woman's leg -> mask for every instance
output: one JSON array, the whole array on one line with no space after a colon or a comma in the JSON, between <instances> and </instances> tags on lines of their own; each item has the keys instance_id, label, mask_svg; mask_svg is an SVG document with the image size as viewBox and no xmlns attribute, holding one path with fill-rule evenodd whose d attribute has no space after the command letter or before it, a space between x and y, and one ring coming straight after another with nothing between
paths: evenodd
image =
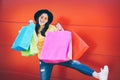
<instances>
[{"instance_id":1,"label":"woman's leg","mask_svg":"<svg viewBox=\"0 0 120 80\"><path fill-rule=\"evenodd\" d=\"M92 69L88 67L83 64L82 65L79 61L75 61L69 60L71 61L64 62L59 64L59 65L66 66L73 69L77 70L82 73L87 75L92 76L92 75L94 71L93 69L92 71Z\"/></svg>"},{"instance_id":2,"label":"woman's leg","mask_svg":"<svg viewBox=\"0 0 120 80\"><path fill-rule=\"evenodd\" d=\"M66 62L60 63L58 64L64 66L80 71L78 72L80 72L89 76L91 76L97 79L102 80L107 80L109 71L108 66L104 66L103 70L100 70L102 71L98 73L92 69L83 64L82 64L78 61L74 60L76 61L73 61L71 60Z\"/></svg>"},{"instance_id":3,"label":"woman's leg","mask_svg":"<svg viewBox=\"0 0 120 80\"><path fill-rule=\"evenodd\" d=\"M40 80L50 80L51 74L53 68L53 64L44 63L41 59L40 61Z\"/></svg>"}]
</instances>

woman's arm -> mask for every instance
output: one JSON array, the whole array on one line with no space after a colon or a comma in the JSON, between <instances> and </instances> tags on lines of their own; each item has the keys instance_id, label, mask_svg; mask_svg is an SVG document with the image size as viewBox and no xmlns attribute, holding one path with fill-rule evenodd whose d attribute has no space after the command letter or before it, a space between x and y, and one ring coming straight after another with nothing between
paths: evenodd
<instances>
[{"instance_id":1,"label":"woman's arm","mask_svg":"<svg viewBox=\"0 0 120 80\"><path fill-rule=\"evenodd\" d=\"M38 42L38 38L36 33L34 29L34 38L36 42L37 45ZM29 23L33 23L33 20L29 20Z\"/></svg>"},{"instance_id":2,"label":"woman's arm","mask_svg":"<svg viewBox=\"0 0 120 80\"><path fill-rule=\"evenodd\" d=\"M34 30L34 38L36 42L37 45L38 42L38 38L36 32Z\"/></svg>"}]
</instances>

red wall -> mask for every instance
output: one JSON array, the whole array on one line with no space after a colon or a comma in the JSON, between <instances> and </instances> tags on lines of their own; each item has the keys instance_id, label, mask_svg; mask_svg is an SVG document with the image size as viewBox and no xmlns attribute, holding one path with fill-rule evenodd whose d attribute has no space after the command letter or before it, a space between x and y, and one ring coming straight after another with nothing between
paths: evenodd
<instances>
[{"instance_id":1,"label":"red wall","mask_svg":"<svg viewBox=\"0 0 120 80\"><path fill-rule=\"evenodd\" d=\"M120 61L120 46L119 48L120 42L120 11L120 1L118 0L64 0L60 1L56 0L7 0L0 0L0 53L0 80L39 80L39 62L37 58L37 55L33 57L22 57L20 53L12 50L11 46L15 39L19 30L22 26L27 25L28 21L33 18L34 13L38 10L41 9L49 9L54 15L54 20L52 24L56 24L58 22L62 24L65 29L74 31L78 33L88 44L90 47L80 60L81 62L94 69L97 71L106 64L108 65L110 69L109 80L119 80L120 78L119 74L120 70L120 68L119 70L120 65L118 61ZM55 80L96 80L90 77L89 77L69 68L58 66L54 66L56 67L53 69L52 78L50 79Z\"/></svg>"}]
</instances>

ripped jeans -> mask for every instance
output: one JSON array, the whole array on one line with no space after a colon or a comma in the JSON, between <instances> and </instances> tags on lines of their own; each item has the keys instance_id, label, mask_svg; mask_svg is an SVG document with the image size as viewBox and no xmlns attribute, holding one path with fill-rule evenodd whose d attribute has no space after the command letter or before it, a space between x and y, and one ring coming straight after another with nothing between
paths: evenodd
<instances>
[{"instance_id":1,"label":"ripped jeans","mask_svg":"<svg viewBox=\"0 0 120 80\"><path fill-rule=\"evenodd\" d=\"M54 65L60 65L68 67L76 70L80 72L89 76L93 76L92 75L94 71L93 69L92 71L92 69L88 67L83 64L82 65L79 61L75 61L69 60L71 61L64 62L57 64L52 64L46 63L41 60L40 61L40 80L50 80L52 70Z\"/></svg>"}]
</instances>

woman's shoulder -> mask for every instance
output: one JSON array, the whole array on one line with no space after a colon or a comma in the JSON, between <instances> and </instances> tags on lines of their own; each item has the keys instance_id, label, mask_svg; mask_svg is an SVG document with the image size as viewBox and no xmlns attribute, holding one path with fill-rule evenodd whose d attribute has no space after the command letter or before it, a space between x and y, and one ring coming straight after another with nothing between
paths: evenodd
<instances>
[{"instance_id":1,"label":"woman's shoulder","mask_svg":"<svg viewBox=\"0 0 120 80\"><path fill-rule=\"evenodd\" d=\"M50 28L56 28L55 25L49 25Z\"/></svg>"},{"instance_id":2,"label":"woman's shoulder","mask_svg":"<svg viewBox=\"0 0 120 80\"><path fill-rule=\"evenodd\" d=\"M57 31L56 30L58 29L53 25L49 25L49 30Z\"/></svg>"}]
</instances>

